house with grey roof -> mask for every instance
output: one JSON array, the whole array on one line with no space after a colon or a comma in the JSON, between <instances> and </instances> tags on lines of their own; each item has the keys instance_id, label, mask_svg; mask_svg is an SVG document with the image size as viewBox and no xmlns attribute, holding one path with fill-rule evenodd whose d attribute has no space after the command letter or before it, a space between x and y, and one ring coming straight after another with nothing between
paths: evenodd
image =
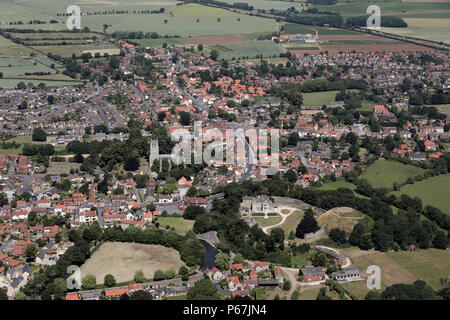
<instances>
[{"instance_id":1,"label":"house with grey roof","mask_svg":"<svg viewBox=\"0 0 450 320\"><path fill-rule=\"evenodd\" d=\"M346 282L362 280L359 269L354 266L350 266L352 267L343 268L342 270L332 273L331 276L335 281L342 282Z\"/></svg>"}]
</instances>

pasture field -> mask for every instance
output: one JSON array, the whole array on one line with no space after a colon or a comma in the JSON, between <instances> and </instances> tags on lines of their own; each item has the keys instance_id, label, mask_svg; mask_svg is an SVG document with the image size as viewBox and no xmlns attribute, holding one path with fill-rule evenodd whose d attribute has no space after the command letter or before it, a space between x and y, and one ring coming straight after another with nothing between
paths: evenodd
<instances>
[{"instance_id":1,"label":"pasture field","mask_svg":"<svg viewBox=\"0 0 450 320\"><path fill-rule=\"evenodd\" d=\"M40 72L53 74L57 72L55 69L49 68L52 62L44 57L40 57L39 59L34 59L30 57L9 56L5 56L1 55L0 58L0 72L2 72L4 77L19 76L23 76L27 73L38 73Z\"/></svg>"},{"instance_id":2,"label":"pasture field","mask_svg":"<svg viewBox=\"0 0 450 320\"><path fill-rule=\"evenodd\" d=\"M142 46L161 47L165 43L168 45L186 45L185 43L180 40L180 38L159 38L157 39L130 39L127 41L131 42L134 42Z\"/></svg>"},{"instance_id":3,"label":"pasture field","mask_svg":"<svg viewBox=\"0 0 450 320\"><path fill-rule=\"evenodd\" d=\"M324 91L322 92L321 92L302 93L303 99L303 105L308 106L317 106L328 105L332 104L335 100L336 95L339 91Z\"/></svg>"},{"instance_id":4,"label":"pasture field","mask_svg":"<svg viewBox=\"0 0 450 320\"><path fill-rule=\"evenodd\" d=\"M25 78L21 78L17 79L0 79L0 88L16 88L19 83L23 82L28 86L29 83L31 83L35 86L39 85L40 83L44 83L47 87L51 87L56 86L56 87L63 86L74 86L82 84L84 82L76 81L71 81L49 80L41 80Z\"/></svg>"},{"instance_id":5,"label":"pasture field","mask_svg":"<svg viewBox=\"0 0 450 320\"><path fill-rule=\"evenodd\" d=\"M187 220L181 217L158 217L157 221L160 225L162 227L170 226L170 228L174 227L176 231L183 232L187 232L192 230L195 221L193 220Z\"/></svg>"},{"instance_id":6,"label":"pasture field","mask_svg":"<svg viewBox=\"0 0 450 320\"><path fill-rule=\"evenodd\" d=\"M354 191L356 187L354 184L348 182L343 179L342 179L332 182L327 182L323 184L319 187L316 189L323 190L336 190L340 188L346 188L350 189ZM365 196L354 192L355 197L360 198L369 198Z\"/></svg>"},{"instance_id":7,"label":"pasture field","mask_svg":"<svg viewBox=\"0 0 450 320\"><path fill-rule=\"evenodd\" d=\"M134 243L106 242L81 266L81 276L83 277L90 273L96 276L98 284L102 284L105 274L112 274L118 283L132 280L136 271L142 270L146 278L153 278L154 272L159 269L164 270L172 269L176 271L184 264L181 260L178 252L174 249L158 245L150 245Z\"/></svg>"},{"instance_id":8,"label":"pasture field","mask_svg":"<svg viewBox=\"0 0 450 320\"><path fill-rule=\"evenodd\" d=\"M400 183L404 183L409 177L413 177L424 172L424 170L420 168L413 166L409 165L405 165L395 161L381 160L377 160L374 164L366 168L364 173L359 177L367 180L374 188L380 188L384 187L390 189L392 188L394 182Z\"/></svg>"},{"instance_id":9,"label":"pasture field","mask_svg":"<svg viewBox=\"0 0 450 320\"><path fill-rule=\"evenodd\" d=\"M0 55L21 56L29 56L31 52L35 52L35 51L29 48L19 44L17 44L8 39L4 38L5 37L0 36Z\"/></svg>"},{"instance_id":10,"label":"pasture field","mask_svg":"<svg viewBox=\"0 0 450 320\"><path fill-rule=\"evenodd\" d=\"M171 10L174 17L189 18L239 18L246 17L242 14L233 12L228 10L206 6L198 4L187 4L182 6L178 6Z\"/></svg>"},{"instance_id":11,"label":"pasture field","mask_svg":"<svg viewBox=\"0 0 450 320\"><path fill-rule=\"evenodd\" d=\"M262 55L264 57L278 57L283 52L280 46L269 40L264 41L251 41L238 43L226 44L218 46L215 46L210 50L215 49L219 51L219 59L231 60L236 59L236 60L243 59L254 58L258 55Z\"/></svg>"},{"instance_id":12,"label":"pasture field","mask_svg":"<svg viewBox=\"0 0 450 320\"><path fill-rule=\"evenodd\" d=\"M339 179L339 180L332 182L327 182L323 184L319 187L316 189L323 190L336 190L340 188L347 188L353 190L357 187L353 184L343 179Z\"/></svg>"},{"instance_id":13,"label":"pasture field","mask_svg":"<svg viewBox=\"0 0 450 320\"><path fill-rule=\"evenodd\" d=\"M367 251L361 250L355 247L339 249L345 254L350 257L354 265L358 267L364 276L368 265L378 265L381 269L381 278L382 286L386 287L396 283L411 283L418 279L424 280L435 289L440 289L439 279L450 276L450 250L441 250L433 248L425 249L418 249L414 252L401 251L395 252L378 252L373 250ZM346 285L348 290L358 296L358 291L364 288L352 288Z\"/></svg>"},{"instance_id":14,"label":"pasture field","mask_svg":"<svg viewBox=\"0 0 450 320\"><path fill-rule=\"evenodd\" d=\"M100 52L101 55L107 52L111 55L112 54L119 54L121 50L112 44L107 44L105 45L65 45L33 46L33 48L42 52L46 54L51 53L56 55L60 55L62 57L71 57L73 53L79 56L83 53L90 52L94 56L95 52Z\"/></svg>"},{"instance_id":15,"label":"pasture field","mask_svg":"<svg viewBox=\"0 0 450 320\"><path fill-rule=\"evenodd\" d=\"M402 187L399 191L392 193L399 197L402 194L406 194L412 197L417 197L421 199L424 206L429 205L433 206L440 209L450 215L450 197L448 196L450 188L450 174L445 174L426 179L421 181L416 182L413 184L408 184Z\"/></svg>"}]
</instances>

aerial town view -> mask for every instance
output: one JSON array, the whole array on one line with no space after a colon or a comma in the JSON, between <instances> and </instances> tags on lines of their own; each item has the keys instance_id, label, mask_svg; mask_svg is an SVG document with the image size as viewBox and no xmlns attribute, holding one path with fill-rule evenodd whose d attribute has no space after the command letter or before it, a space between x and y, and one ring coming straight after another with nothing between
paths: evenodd
<instances>
[{"instance_id":1,"label":"aerial town view","mask_svg":"<svg viewBox=\"0 0 450 320\"><path fill-rule=\"evenodd\" d=\"M217 316L222 310L196 307L203 299L230 303L229 313L265 314L266 308L257 301L285 300L347 300L450 300L450 0L0 0L0 300L56 301L99 300L154 300L153 305L170 303L157 300L175 300L187 307L184 314ZM235 299L255 308L234 310Z\"/></svg>"}]
</instances>

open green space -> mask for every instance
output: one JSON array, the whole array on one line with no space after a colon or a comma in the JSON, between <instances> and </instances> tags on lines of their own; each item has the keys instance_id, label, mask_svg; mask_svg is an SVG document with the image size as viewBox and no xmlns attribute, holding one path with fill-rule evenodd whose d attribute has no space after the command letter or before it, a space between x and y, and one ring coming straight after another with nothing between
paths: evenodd
<instances>
[{"instance_id":1,"label":"open green space","mask_svg":"<svg viewBox=\"0 0 450 320\"><path fill-rule=\"evenodd\" d=\"M263 216L253 216L254 221L261 227L266 227L278 224L282 219L280 215L276 215L278 216L268 216L268 218L266 218Z\"/></svg>"},{"instance_id":2,"label":"open green space","mask_svg":"<svg viewBox=\"0 0 450 320\"><path fill-rule=\"evenodd\" d=\"M35 86L40 85L38 84L43 83L48 87L69 86L74 86L82 84L82 82L78 81L63 81L55 80L57 81L49 80L44 80L28 79L22 78L24 79L0 79L0 88L16 88L17 86L20 82L24 82L27 86L31 83Z\"/></svg>"},{"instance_id":3,"label":"open green space","mask_svg":"<svg viewBox=\"0 0 450 320\"><path fill-rule=\"evenodd\" d=\"M424 172L424 170L420 168L410 165L406 165L395 161L381 160L377 160L374 164L366 168L364 173L359 178L365 179L375 188L392 188L394 182L400 183L404 183L409 177L413 177Z\"/></svg>"},{"instance_id":4,"label":"open green space","mask_svg":"<svg viewBox=\"0 0 450 320\"><path fill-rule=\"evenodd\" d=\"M283 52L280 46L276 44L270 40L266 40L262 41L254 41L235 43L229 44L225 44L218 46L214 46L214 49L218 50L219 54L219 59L232 60L255 58L257 55L265 57L278 57Z\"/></svg>"},{"instance_id":5,"label":"open green space","mask_svg":"<svg viewBox=\"0 0 450 320\"><path fill-rule=\"evenodd\" d=\"M242 14L223 9L206 6L198 4L192 4L188 4L174 8L172 11L174 17L191 18L231 18L244 17L244 15Z\"/></svg>"},{"instance_id":6,"label":"open green space","mask_svg":"<svg viewBox=\"0 0 450 320\"><path fill-rule=\"evenodd\" d=\"M303 217L303 212L299 210L295 210L292 214L289 215L283 223L279 227L283 229L284 232L286 237L287 237L292 230L295 234L295 232L298 225L300 221Z\"/></svg>"},{"instance_id":7,"label":"open green space","mask_svg":"<svg viewBox=\"0 0 450 320\"><path fill-rule=\"evenodd\" d=\"M450 174L444 174L438 176L432 177L427 179L403 186L399 191L395 191L394 194L398 197L402 194L406 194L412 197L417 197L421 199L424 206L429 205L433 206L440 209L450 215L450 199L449 195L450 185Z\"/></svg>"},{"instance_id":8,"label":"open green space","mask_svg":"<svg viewBox=\"0 0 450 320\"><path fill-rule=\"evenodd\" d=\"M166 228L164 227L169 226L170 228L174 228L176 231L183 232L187 232L192 230L195 221L193 220L187 220L181 217L158 217L158 218L157 222L161 225L160 226Z\"/></svg>"},{"instance_id":9,"label":"open green space","mask_svg":"<svg viewBox=\"0 0 450 320\"><path fill-rule=\"evenodd\" d=\"M184 45L185 43L181 41L176 38L159 38L155 39L130 39L129 42L133 42L145 47L149 46L156 47L161 47L165 43L168 45Z\"/></svg>"},{"instance_id":10,"label":"open green space","mask_svg":"<svg viewBox=\"0 0 450 320\"><path fill-rule=\"evenodd\" d=\"M335 100L336 95L339 91L323 91L321 92L302 93L303 99L303 105L308 106L317 106L328 105L332 104Z\"/></svg>"}]
</instances>

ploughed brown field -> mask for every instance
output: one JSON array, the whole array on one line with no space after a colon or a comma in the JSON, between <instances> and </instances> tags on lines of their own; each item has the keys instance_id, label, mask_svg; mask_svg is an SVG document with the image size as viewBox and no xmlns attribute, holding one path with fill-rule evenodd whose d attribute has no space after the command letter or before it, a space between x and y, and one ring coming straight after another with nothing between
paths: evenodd
<instances>
[{"instance_id":1,"label":"ploughed brown field","mask_svg":"<svg viewBox=\"0 0 450 320\"><path fill-rule=\"evenodd\" d=\"M174 249L158 245L150 245L134 243L106 242L98 249L94 253L81 267L81 278L90 273L96 276L97 284L103 284L105 274L112 274L118 283L133 280L136 271L142 270L146 278L153 278L154 272L159 269L164 270L172 269L177 272L184 263L181 261L179 253Z\"/></svg>"},{"instance_id":2,"label":"ploughed brown field","mask_svg":"<svg viewBox=\"0 0 450 320\"><path fill-rule=\"evenodd\" d=\"M246 39L245 39L238 36L228 35L219 35L217 36L204 36L200 37L184 38L180 38L179 40L186 43L193 44L201 44L206 45L219 44L217 45L224 44L229 44L233 43L246 42L250 40Z\"/></svg>"}]
</instances>

